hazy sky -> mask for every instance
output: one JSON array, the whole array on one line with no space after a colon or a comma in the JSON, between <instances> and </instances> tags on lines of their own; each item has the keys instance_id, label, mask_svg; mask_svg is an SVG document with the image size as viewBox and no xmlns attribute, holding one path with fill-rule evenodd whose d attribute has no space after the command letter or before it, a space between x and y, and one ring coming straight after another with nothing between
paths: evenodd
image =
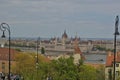
<instances>
[{"instance_id":1,"label":"hazy sky","mask_svg":"<svg viewBox=\"0 0 120 80\"><path fill-rule=\"evenodd\" d=\"M120 0L0 0L0 25L3 21L4 22L8 23L11 29L11 36L14 37L39 37L37 36L44 37L55 37L53 36L61 37L62 33L63 33L65 29L69 37L74 37L76 34L76 32L78 36L84 38L113 38L114 28L115 19L116 15L120 15ZM1 30L0 33L1 35Z\"/></svg>"}]
</instances>

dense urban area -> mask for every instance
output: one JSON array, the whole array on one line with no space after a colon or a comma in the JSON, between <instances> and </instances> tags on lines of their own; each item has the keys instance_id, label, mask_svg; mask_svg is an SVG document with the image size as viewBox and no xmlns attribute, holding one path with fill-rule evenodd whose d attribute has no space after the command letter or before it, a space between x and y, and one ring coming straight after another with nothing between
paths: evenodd
<instances>
[{"instance_id":1,"label":"dense urban area","mask_svg":"<svg viewBox=\"0 0 120 80\"><path fill-rule=\"evenodd\" d=\"M120 0L0 0L0 80L120 80L120 27L119 23L120 5Z\"/></svg>"},{"instance_id":2,"label":"dense urban area","mask_svg":"<svg viewBox=\"0 0 120 80\"><path fill-rule=\"evenodd\" d=\"M67 33L65 30L61 36L62 37L56 37L45 39L40 37L36 38L12 38L11 41L11 64L10 62L11 70L11 79L18 78L18 80L44 80L112 80L113 53L114 49L113 43L113 39L84 39L77 36L77 35L73 37L68 37ZM1 44L0 51L0 62L1 62L0 66L0 71L1 71L0 75L2 80L6 79L7 78L8 68L8 52L9 42L5 37L4 39L0 38L0 46ZM119 46L120 41L118 39L117 44L117 61L116 65L117 69L116 74L117 80L119 80L119 63L120 59Z\"/></svg>"}]
</instances>

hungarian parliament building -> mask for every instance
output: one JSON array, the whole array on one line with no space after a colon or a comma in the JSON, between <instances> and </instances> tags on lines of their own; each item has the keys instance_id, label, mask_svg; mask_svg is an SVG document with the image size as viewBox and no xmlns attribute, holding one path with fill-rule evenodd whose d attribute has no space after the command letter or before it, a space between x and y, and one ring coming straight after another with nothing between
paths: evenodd
<instances>
[{"instance_id":1,"label":"hungarian parliament building","mask_svg":"<svg viewBox=\"0 0 120 80\"><path fill-rule=\"evenodd\" d=\"M81 52L86 53L105 53L105 51L100 51L96 49L96 45L97 46L108 49L113 49L113 40L83 40L79 37L77 35L72 38L71 36L71 38L69 37L68 36L66 32L67 31L64 31L61 37L56 37L45 40L41 39L39 41L39 49L41 49L41 47L45 48L45 51L48 52L63 52L72 53L74 50L75 45L78 45L81 51ZM36 48L37 40L33 39L22 39L18 38L16 39L12 39L11 42L11 46L14 47L20 47L26 49L24 48L29 48L29 50L32 46L32 48ZM7 40L3 40L6 41L4 44L2 39L0 39L0 44L2 48L5 45L9 45ZM119 43L120 45L120 41L117 41L117 50L119 50L120 48Z\"/></svg>"}]
</instances>

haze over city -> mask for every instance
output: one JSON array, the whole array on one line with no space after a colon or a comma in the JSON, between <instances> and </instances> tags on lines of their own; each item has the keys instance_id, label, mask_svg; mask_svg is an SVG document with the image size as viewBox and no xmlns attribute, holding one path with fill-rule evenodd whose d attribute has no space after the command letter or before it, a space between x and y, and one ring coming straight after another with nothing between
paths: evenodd
<instances>
[{"instance_id":1,"label":"haze over city","mask_svg":"<svg viewBox=\"0 0 120 80\"><path fill-rule=\"evenodd\" d=\"M115 17L115 16L120 14L120 0L75 0L0 0L0 23L5 22L10 25L12 37L37 37L39 36L48 38L49 37L55 37L53 36L61 37L62 33L63 33L65 29L69 37L77 35L84 38L113 38L114 29Z\"/></svg>"}]
</instances>

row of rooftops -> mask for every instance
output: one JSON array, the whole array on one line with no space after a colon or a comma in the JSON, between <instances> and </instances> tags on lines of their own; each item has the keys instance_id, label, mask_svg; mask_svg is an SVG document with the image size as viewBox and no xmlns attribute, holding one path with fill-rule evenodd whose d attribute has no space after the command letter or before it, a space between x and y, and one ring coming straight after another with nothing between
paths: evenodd
<instances>
[{"instance_id":1,"label":"row of rooftops","mask_svg":"<svg viewBox=\"0 0 120 80\"><path fill-rule=\"evenodd\" d=\"M112 67L113 66L114 54L115 53L109 52L108 53L106 59L106 61L105 66L108 67ZM0 60L8 60L9 50L8 48L0 48ZM20 53L14 49L10 49L11 53L11 59L13 62L15 58L15 54ZM75 53L78 53L82 56L80 57L84 57L84 60L85 58L85 56L84 56L83 55L80 49L76 46L75 49ZM120 63L120 52L117 52L116 55L116 63Z\"/></svg>"},{"instance_id":2,"label":"row of rooftops","mask_svg":"<svg viewBox=\"0 0 120 80\"><path fill-rule=\"evenodd\" d=\"M8 57L9 53L9 49L7 48L0 48L0 60L8 60L8 59L9 55ZM11 60L13 61L15 58L15 54L20 53L14 49L10 49Z\"/></svg>"},{"instance_id":3,"label":"row of rooftops","mask_svg":"<svg viewBox=\"0 0 120 80\"><path fill-rule=\"evenodd\" d=\"M0 48L0 60L8 60L8 49L6 48ZM106 67L112 66L113 64L112 65L114 57L114 56L112 52L108 52L108 54L106 58ZM87 42L88 45L88 42L92 43L93 45L93 43L96 44L102 44L100 43L105 44L105 41L88 41ZM13 49L11 49L11 60L14 60L14 57L15 53L19 53L15 50ZM116 62L120 62L120 52L118 52L116 56ZM62 38L68 38L67 33L66 35L66 31L65 31L62 36ZM79 49L77 48L79 47L74 48L76 49L75 52L76 50L76 54L77 52L81 54L81 50ZM80 41L80 38L74 37L79 41ZM84 43L86 43L86 41L81 42ZM54 40L56 39L52 39L50 40ZM110 43L112 43L111 41Z\"/></svg>"}]
</instances>

